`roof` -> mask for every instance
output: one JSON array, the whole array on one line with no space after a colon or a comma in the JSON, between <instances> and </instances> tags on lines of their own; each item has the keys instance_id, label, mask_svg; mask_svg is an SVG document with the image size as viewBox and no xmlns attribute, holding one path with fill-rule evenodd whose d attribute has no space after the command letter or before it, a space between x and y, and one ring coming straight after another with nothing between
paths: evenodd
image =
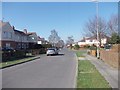
<instances>
[{"instance_id":1,"label":"roof","mask_svg":"<svg viewBox=\"0 0 120 90\"><path fill-rule=\"evenodd\" d=\"M83 39L78 42L85 42L85 39Z\"/></svg>"},{"instance_id":2,"label":"roof","mask_svg":"<svg viewBox=\"0 0 120 90\"><path fill-rule=\"evenodd\" d=\"M20 33L21 34L26 35L24 32L14 29L15 33Z\"/></svg>"},{"instance_id":3,"label":"roof","mask_svg":"<svg viewBox=\"0 0 120 90\"><path fill-rule=\"evenodd\" d=\"M93 35L95 36L85 38L85 36L83 39L77 42L85 42L85 40L90 40L97 39L97 36ZM109 39L110 37L107 36L102 34L101 37L101 38L105 38Z\"/></svg>"},{"instance_id":4,"label":"roof","mask_svg":"<svg viewBox=\"0 0 120 90\"><path fill-rule=\"evenodd\" d=\"M7 24L11 25L8 23L10 22L4 22L0 20L0 27L2 27L6 25Z\"/></svg>"},{"instance_id":5,"label":"roof","mask_svg":"<svg viewBox=\"0 0 120 90\"><path fill-rule=\"evenodd\" d=\"M40 37L39 35L38 37L38 41L45 41L45 39Z\"/></svg>"},{"instance_id":6,"label":"roof","mask_svg":"<svg viewBox=\"0 0 120 90\"><path fill-rule=\"evenodd\" d=\"M27 35L37 34L36 33L36 32L28 32Z\"/></svg>"}]
</instances>

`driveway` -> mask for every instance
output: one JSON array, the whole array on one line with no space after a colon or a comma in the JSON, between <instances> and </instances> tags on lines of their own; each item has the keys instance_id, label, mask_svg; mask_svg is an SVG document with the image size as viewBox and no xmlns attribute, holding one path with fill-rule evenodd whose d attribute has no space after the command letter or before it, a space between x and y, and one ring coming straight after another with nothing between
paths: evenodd
<instances>
[{"instance_id":1,"label":"driveway","mask_svg":"<svg viewBox=\"0 0 120 90\"><path fill-rule=\"evenodd\" d=\"M6 68L2 70L2 87L5 88L75 88L75 83L76 77L75 79L76 74L76 70L77 62L76 58L75 53L67 49L62 49L59 55L53 56L51 56L41 55L41 58L33 61L18 65L12 67Z\"/></svg>"}]
</instances>

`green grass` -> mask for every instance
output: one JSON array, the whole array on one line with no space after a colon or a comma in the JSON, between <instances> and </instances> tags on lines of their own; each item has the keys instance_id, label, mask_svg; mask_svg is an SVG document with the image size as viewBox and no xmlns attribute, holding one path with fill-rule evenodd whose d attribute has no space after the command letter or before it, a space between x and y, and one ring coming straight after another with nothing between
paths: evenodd
<instances>
[{"instance_id":1,"label":"green grass","mask_svg":"<svg viewBox=\"0 0 120 90\"><path fill-rule=\"evenodd\" d=\"M111 88L108 83L104 78L96 69L94 65L89 62L91 61L86 60L82 60L80 61L79 59L78 64L78 71L77 84L77 88L108 88L107 90L110 89L108 90L112 90L110 88Z\"/></svg>"},{"instance_id":2,"label":"green grass","mask_svg":"<svg viewBox=\"0 0 120 90\"><path fill-rule=\"evenodd\" d=\"M76 51L77 58L78 57L84 57L84 55L82 55L86 53L86 51L82 50L79 51Z\"/></svg>"},{"instance_id":3,"label":"green grass","mask_svg":"<svg viewBox=\"0 0 120 90\"><path fill-rule=\"evenodd\" d=\"M24 62L29 61L31 61L40 57L30 57L28 58L20 59L12 61L11 61L0 63L0 68L1 68L12 65Z\"/></svg>"}]
</instances>

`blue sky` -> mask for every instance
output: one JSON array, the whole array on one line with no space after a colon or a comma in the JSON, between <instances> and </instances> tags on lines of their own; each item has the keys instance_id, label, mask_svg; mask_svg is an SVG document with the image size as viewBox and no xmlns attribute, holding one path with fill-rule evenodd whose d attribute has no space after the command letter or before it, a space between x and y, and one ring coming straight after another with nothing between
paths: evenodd
<instances>
[{"instance_id":1,"label":"blue sky","mask_svg":"<svg viewBox=\"0 0 120 90\"><path fill-rule=\"evenodd\" d=\"M85 31L83 30L85 24L89 18L93 18L96 14L96 4L92 2L55 2L45 2L47 3L41 2L3 2L2 5L2 16L4 19L4 21L9 21L11 25L14 25L17 29L22 30L25 28L29 30L27 31L33 32L37 32L38 35L47 39L48 39L51 30L55 29L58 33L60 37L64 40L66 40L68 36L74 35L73 36L75 40L76 41L80 40L84 35ZM118 6L117 2L104 2L106 3L100 2L99 5L99 16L100 16L106 20L108 20L112 14L117 14L118 12Z\"/></svg>"}]
</instances>

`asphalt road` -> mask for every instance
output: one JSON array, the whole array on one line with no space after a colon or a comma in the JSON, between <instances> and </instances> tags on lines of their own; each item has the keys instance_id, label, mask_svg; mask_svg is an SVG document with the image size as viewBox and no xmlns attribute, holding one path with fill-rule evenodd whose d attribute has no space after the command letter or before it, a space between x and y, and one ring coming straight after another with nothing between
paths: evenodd
<instances>
[{"instance_id":1,"label":"asphalt road","mask_svg":"<svg viewBox=\"0 0 120 90\"><path fill-rule=\"evenodd\" d=\"M77 61L75 55L75 53L66 49L62 49L64 50L61 50L60 54L55 56L51 56L41 55L41 58L33 61L18 65L12 67L6 68L2 70L2 88L74 88L75 86L75 81Z\"/></svg>"}]
</instances>

